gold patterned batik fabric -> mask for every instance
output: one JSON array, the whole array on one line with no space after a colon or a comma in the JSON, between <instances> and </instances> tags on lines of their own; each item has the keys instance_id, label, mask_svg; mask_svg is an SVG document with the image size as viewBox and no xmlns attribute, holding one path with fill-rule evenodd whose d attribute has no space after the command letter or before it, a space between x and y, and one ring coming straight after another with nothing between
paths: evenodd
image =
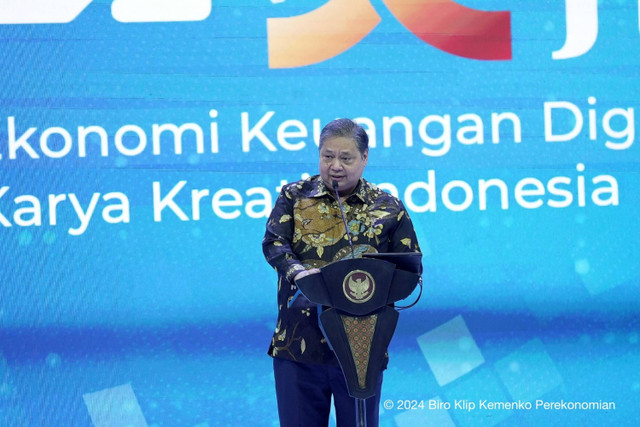
<instances>
[{"instance_id":1,"label":"gold patterned batik fabric","mask_svg":"<svg viewBox=\"0 0 640 427\"><path fill-rule=\"evenodd\" d=\"M352 253L337 199L331 189L325 186L320 176L316 175L306 179L288 184L283 187L267 222L262 248L267 261L278 272L278 320L268 353L273 356L307 363L338 364L318 325L317 306L299 295L294 301L297 290L294 279L299 272L312 268L320 268L333 262L352 257ZM353 255L357 258L366 252L419 252L419 248L412 223L401 201L395 197L361 178L354 192L343 201L344 212L353 243Z\"/></svg>"},{"instance_id":2,"label":"gold patterned batik fabric","mask_svg":"<svg viewBox=\"0 0 640 427\"><path fill-rule=\"evenodd\" d=\"M366 378L373 336L377 320L377 314L368 316L356 317L341 315L342 320L348 340L352 356L355 364L358 377L358 381L360 388L365 388L366 382Z\"/></svg>"}]
</instances>

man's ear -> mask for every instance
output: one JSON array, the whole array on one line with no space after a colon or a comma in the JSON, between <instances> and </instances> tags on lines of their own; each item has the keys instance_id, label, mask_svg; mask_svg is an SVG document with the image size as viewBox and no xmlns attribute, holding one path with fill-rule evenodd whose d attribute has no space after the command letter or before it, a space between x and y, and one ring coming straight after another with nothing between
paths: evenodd
<instances>
[{"instance_id":1,"label":"man's ear","mask_svg":"<svg viewBox=\"0 0 640 427\"><path fill-rule=\"evenodd\" d=\"M364 160L364 165L366 166L368 159L368 151L369 153L368 149L362 154L363 162Z\"/></svg>"}]
</instances>

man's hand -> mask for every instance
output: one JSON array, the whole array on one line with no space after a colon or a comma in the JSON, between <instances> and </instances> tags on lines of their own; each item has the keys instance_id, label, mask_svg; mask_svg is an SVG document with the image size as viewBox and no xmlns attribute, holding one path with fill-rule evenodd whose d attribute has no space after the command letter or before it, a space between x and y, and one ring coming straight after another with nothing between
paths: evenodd
<instances>
[{"instance_id":1,"label":"man's hand","mask_svg":"<svg viewBox=\"0 0 640 427\"><path fill-rule=\"evenodd\" d=\"M317 268L311 268L313 269L306 270L299 273L294 277L294 282L298 280L311 274L315 274L320 273L320 270Z\"/></svg>"}]
</instances>

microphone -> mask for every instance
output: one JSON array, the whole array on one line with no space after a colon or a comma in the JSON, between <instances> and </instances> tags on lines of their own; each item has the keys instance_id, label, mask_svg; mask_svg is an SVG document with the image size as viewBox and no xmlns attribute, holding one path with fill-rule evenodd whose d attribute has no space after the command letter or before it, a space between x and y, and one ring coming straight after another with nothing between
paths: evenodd
<instances>
[{"instance_id":1,"label":"microphone","mask_svg":"<svg viewBox=\"0 0 640 427\"><path fill-rule=\"evenodd\" d=\"M339 206L345 229L351 251L352 259L355 259L354 249L353 246L351 234L350 234L345 215L338 190L338 184L337 180L332 180L332 186L335 192L336 196Z\"/></svg>"}]
</instances>

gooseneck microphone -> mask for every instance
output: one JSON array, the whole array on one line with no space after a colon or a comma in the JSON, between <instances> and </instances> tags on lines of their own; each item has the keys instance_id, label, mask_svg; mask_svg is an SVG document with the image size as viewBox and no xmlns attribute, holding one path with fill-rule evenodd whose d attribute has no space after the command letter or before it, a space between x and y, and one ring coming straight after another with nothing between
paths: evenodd
<instances>
[{"instance_id":1,"label":"gooseneck microphone","mask_svg":"<svg viewBox=\"0 0 640 427\"><path fill-rule=\"evenodd\" d=\"M352 259L355 259L354 249L353 247L352 238L347 223L346 218L338 190L338 184L337 180L332 180L332 186L335 192L336 196L339 206L345 229L348 240L350 246Z\"/></svg>"}]
</instances>

